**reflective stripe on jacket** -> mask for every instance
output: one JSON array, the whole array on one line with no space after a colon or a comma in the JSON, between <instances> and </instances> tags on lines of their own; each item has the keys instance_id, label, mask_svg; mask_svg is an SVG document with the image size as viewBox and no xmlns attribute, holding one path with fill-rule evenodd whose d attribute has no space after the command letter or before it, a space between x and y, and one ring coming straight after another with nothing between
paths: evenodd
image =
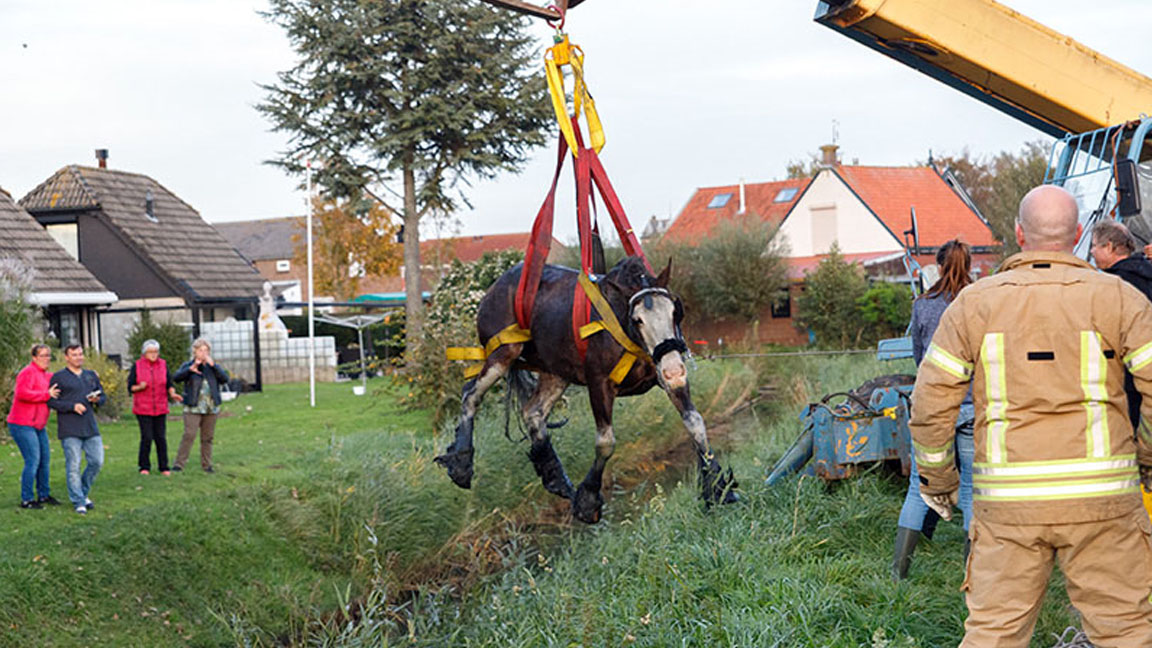
<instances>
[{"instance_id":1,"label":"reflective stripe on jacket","mask_svg":"<svg viewBox=\"0 0 1152 648\"><path fill-rule=\"evenodd\" d=\"M1152 350L1152 306L1140 292L1118 278L1101 273L1068 253L1034 251L1017 254L1004 262L1001 272L964 288L945 312L919 371L914 393L911 429L924 493L935 494L955 489L958 479L952 458L953 426L958 408L971 381L976 406L974 484L975 515L989 521L1013 524L1038 524L1100 520L1123 515L1141 504L1137 466L1152 463ZM1138 389L1145 397L1139 434L1134 437L1127 415L1123 384L1124 366L1132 372Z\"/></svg>"}]
</instances>

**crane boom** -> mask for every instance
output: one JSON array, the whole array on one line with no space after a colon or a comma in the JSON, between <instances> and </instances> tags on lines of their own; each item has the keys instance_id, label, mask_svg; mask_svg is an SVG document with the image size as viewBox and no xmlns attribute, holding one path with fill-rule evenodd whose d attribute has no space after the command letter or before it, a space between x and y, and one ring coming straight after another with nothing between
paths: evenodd
<instances>
[{"instance_id":1,"label":"crane boom","mask_svg":"<svg viewBox=\"0 0 1152 648\"><path fill-rule=\"evenodd\" d=\"M814 20L1058 138L1140 118L1143 113L1152 110L1152 79L992 0L823 0L819 2Z\"/></svg>"}]
</instances>

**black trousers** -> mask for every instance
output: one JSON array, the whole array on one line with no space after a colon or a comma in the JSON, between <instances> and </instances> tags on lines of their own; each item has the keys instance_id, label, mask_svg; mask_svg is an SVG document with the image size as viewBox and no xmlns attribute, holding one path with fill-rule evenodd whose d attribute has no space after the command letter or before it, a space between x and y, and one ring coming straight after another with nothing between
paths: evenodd
<instances>
[{"instance_id":1,"label":"black trousers","mask_svg":"<svg viewBox=\"0 0 1152 648\"><path fill-rule=\"evenodd\" d=\"M138 465L140 470L151 470L150 458L152 442L155 441L158 460L158 467L161 472L169 470L166 434L166 415L149 416L145 415L136 415L139 424L141 437L138 458Z\"/></svg>"}]
</instances>

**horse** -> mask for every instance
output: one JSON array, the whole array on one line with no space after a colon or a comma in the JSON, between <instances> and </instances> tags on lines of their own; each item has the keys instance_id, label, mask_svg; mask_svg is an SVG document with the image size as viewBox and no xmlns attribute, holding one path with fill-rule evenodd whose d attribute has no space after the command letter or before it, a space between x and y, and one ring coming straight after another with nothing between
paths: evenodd
<instances>
[{"instance_id":1,"label":"horse","mask_svg":"<svg viewBox=\"0 0 1152 648\"><path fill-rule=\"evenodd\" d=\"M521 415L532 443L528 455L546 491L570 500L573 517L588 524L599 521L604 500L601 491L603 472L616 444L611 420L615 398L643 394L658 384L668 394L692 440L696 454L701 496L707 505L739 501L731 469L725 475L709 445L705 421L692 403L684 360L687 350L680 328L684 313L680 300L667 289L672 262L655 278L641 259L629 255L599 279L592 278L638 358L623 376L611 374L627 351L608 330L589 335L583 358L578 351L571 321L580 273L554 264L544 266L531 314L530 340L503 344L488 355L478 375L463 386L460 415L452 444L434 461L446 468L450 479L461 488L470 489L473 472L473 420L485 393L506 375L510 386L526 384L513 379L518 372L531 371L538 375L533 389L523 389ZM582 482L574 488L553 448L548 430L547 416L570 384L586 385L596 426L595 461ZM521 262L507 271L490 287L478 306L477 331L482 344L516 323L514 300L523 267ZM593 320L610 320L593 305Z\"/></svg>"}]
</instances>

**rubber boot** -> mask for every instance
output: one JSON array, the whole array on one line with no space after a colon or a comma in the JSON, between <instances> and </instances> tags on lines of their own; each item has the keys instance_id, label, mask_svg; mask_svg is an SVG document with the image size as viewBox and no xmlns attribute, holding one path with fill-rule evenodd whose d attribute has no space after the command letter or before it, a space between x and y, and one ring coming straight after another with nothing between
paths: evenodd
<instances>
[{"instance_id":1,"label":"rubber boot","mask_svg":"<svg viewBox=\"0 0 1152 648\"><path fill-rule=\"evenodd\" d=\"M918 542L920 534L918 530L898 526L895 542L894 555L892 566L892 579L897 582L907 578L913 552Z\"/></svg>"}]
</instances>

